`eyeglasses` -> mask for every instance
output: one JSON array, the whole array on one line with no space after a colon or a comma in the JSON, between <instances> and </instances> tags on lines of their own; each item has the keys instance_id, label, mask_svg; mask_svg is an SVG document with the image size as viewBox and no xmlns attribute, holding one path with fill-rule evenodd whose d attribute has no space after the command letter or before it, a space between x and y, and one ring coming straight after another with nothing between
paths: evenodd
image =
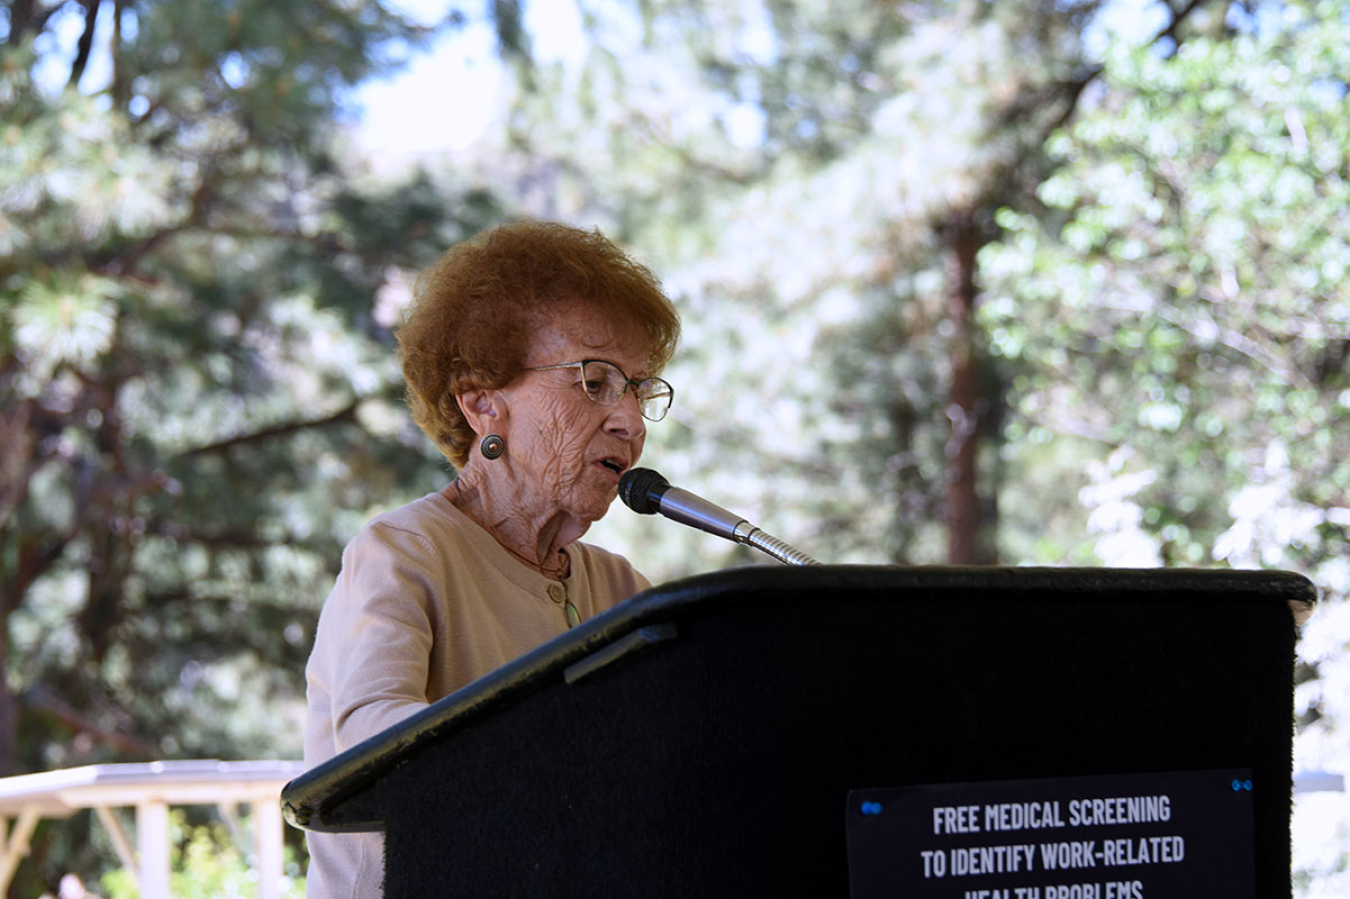
<instances>
[{"instance_id":1,"label":"eyeglasses","mask_svg":"<svg viewBox=\"0 0 1350 899\"><path fill-rule=\"evenodd\" d=\"M629 378L618 366L603 360L589 359L575 362L527 368L526 371L542 371L575 368L580 371L582 385L591 400L603 406L613 406L619 403L630 385L634 387L642 417L652 421L660 421L665 417L673 401L673 387L661 378L651 377L638 381Z\"/></svg>"}]
</instances>

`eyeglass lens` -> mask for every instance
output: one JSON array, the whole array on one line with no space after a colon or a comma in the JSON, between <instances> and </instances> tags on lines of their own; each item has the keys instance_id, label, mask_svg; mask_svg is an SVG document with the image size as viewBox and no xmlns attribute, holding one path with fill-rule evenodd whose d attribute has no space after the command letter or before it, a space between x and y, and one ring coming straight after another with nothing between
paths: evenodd
<instances>
[{"instance_id":1,"label":"eyeglass lens","mask_svg":"<svg viewBox=\"0 0 1350 899\"><path fill-rule=\"evenodd\" d=\"M618 403L630 382L624 373L612 364L598 360L586 362L583 369L583 382L589 397L598 403L608 406ZM668 410L672 399L672 391L668 383L658 378L649 378L635 384L640 410L644 417L654 421L662 420Z\"/></svg>"}]
</instances>

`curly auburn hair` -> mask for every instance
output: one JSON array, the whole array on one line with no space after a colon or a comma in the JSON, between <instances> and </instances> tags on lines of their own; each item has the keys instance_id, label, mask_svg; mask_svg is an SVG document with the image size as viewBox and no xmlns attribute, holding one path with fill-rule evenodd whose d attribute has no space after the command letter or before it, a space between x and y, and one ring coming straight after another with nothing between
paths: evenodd
<instances>
[{"instance_id":1,"label":"curly auburn hair","mask_svg":"<svg viewBox=\"0 0 1350 899\"><path fill-rule=\"evenodd\" d=\"M506 387L523 369L531 334L551 311L578 298L610 319L630 322L646 335L648 363L654 375L667 364L679 339L680 325L677 313L651 270L631 259L600 233L558 223L527 220L503 224L454 247L417 276L413 301L397 334L411 417L456 468L463 468L476 437L455 397L465 391Z\"/></svg>"}]
</instances>

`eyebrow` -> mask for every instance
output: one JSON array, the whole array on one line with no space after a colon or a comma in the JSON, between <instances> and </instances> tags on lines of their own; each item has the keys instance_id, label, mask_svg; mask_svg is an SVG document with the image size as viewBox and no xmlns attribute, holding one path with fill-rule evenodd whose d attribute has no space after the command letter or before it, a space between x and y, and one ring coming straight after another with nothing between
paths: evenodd
<instances>
[{"instance_id":1,"label":"eyebrow","mask_svg":"<svg viewBox=\"0 0 1350 899\"><path fill-rule=\"evenodd\" d=\"M621 364L613 360L597 356L588 356L571 362L555 363L558 367L574 365L587 362L603 362L613 366L631 380L640 382L656 376L647 371L642 372L638 374L629 373Z\"/></svg>"}]
</instances>

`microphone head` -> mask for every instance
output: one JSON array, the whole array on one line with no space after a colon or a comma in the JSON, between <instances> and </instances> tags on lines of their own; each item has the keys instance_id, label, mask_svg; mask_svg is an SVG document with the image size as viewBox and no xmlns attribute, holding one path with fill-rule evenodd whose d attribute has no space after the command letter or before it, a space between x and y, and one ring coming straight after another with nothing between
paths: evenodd
<instances>
[{"instance_id":1,"label":"microphone head","mask_svg":"<svg viewBox=\"0 0 1350 899\"><path fill-rule=\"evenodd\" d=\"M668 481L661 475L653 470L641 468L633 468L624 473L620 479L618 490L621 500L631 509L640 514L654 514L659 511L661 496L669 486Z\"/></svg>"}]
</instances>

